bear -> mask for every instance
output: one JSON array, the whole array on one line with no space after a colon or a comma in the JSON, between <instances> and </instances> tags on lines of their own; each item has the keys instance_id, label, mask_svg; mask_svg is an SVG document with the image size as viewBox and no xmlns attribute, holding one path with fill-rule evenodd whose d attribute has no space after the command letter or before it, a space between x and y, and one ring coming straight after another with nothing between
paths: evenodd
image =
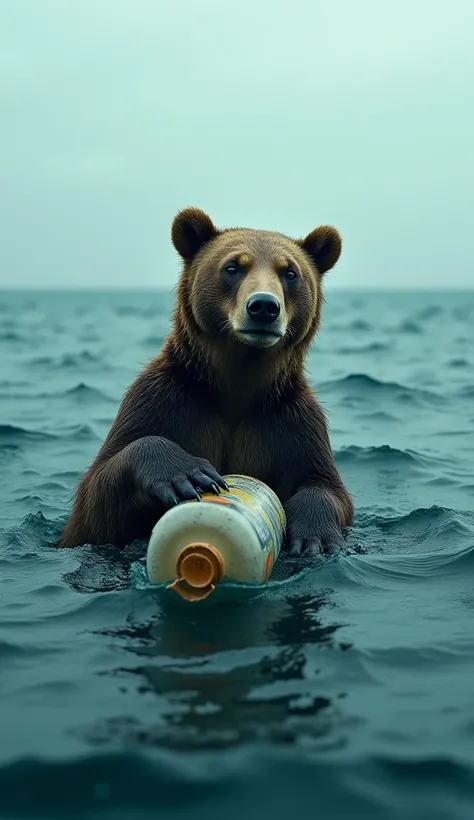
<instances>
[{"instance_id":1,"label":"bear","mask_svg":"<svg viewBox=\"0 0 474 820\"><path fill-rule=\"evenodd\" d=\"M332 452L325 415L305 376L305 357L320 325L323 277L338 261L342 244L339 232L331 226L319 226L303 239L293 239L281 233L245 228L218 229L208 215L198 208L185 208L174 217L171 230L171 240L182 261L171 330L160 352L139 375L126 392L111 427L93 463L79 482L71 515L60 536L57 547L112 544L122 548L136 539L148 539L155 524L165 511L183 500L199 499L204 492L220 493L227 488L224 475L233 473L250 475L270 485L284 506L287 519L285 550L294 557L333 553L343 545L346 528L353 524L353 502L339 475Z\"/></svg>"}]
</instances>

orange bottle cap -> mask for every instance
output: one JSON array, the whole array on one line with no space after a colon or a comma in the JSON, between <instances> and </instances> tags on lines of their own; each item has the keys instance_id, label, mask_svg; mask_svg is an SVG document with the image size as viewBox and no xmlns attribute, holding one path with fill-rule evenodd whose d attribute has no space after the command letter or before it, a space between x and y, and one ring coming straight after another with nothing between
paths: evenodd
<instances>
[{"instance_id":1,"label":"orange bottle cap","mask_svg":"<svg viewBox=\"0 0 474 820\"><path fill-rule=\"evenodd\" d=\"M225 572L225 564L224 559L220 552L210 544L198 542L187 546L179 553L176 565L177 579L167 587L173 589L185 599L191 601L203 600L215 589L215 585L221 580Z\"/></svg>"}]
</instances>

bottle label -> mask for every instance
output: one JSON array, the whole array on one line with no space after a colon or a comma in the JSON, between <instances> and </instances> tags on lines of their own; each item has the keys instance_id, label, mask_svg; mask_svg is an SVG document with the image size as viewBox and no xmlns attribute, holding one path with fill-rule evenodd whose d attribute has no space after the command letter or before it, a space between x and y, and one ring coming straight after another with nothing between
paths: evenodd
<instances>
[{"instance_id":1,"label":"bottle label","mask_svg":"<svg viewBox=\"0 0 474 820\"><path fill-rule=\"evenodd\" d=\"M286 516L282 505L275 493L264 483L251 477L232 474L224 476L229 488L229 492L222 491L219 496L205 493L202 497L202 502L224 504L235 509L247 519L257 533L262 550L266 554L265 573L266 581L280 552L286 526Z\"/></svg>"}]
</instances>

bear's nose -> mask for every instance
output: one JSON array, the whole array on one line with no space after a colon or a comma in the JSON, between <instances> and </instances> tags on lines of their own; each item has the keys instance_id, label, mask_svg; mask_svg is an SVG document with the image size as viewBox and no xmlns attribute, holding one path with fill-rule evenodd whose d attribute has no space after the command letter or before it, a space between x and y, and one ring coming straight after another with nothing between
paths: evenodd
<instances>
[{"instance_id":1,"label":"bear's nose","mask_svg":"<svg viewBox=\"0 0 474 820\"><path fill-rule=\"evenodd\" d=\"M250 297L246 306L247 313L251 319L257 322L261 325L267 325L273 322L280 314L280 304L277 298L268 293L257 293Z\"/></svg>"}]
</instances>

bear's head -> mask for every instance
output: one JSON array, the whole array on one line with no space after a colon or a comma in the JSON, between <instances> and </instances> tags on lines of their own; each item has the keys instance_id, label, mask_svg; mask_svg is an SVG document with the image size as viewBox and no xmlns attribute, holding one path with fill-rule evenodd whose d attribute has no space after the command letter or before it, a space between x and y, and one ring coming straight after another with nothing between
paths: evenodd
<instances>
[{"instance_id":1,"label":"bear's head","mask_svg":"<svg viewBox=\"0 0 474 820\"><path fill-rule=\"evenodd\" d=\"M292 239L279 233L243 228L220 230L215 227L209 216L199 209L187 208L176 215L172 227L172 241L184 263L177 305L187 325L192 327L192 331L218 344L220 339L259 349L307 347L319 327L322 299L322 277L338 260L341 250L341 239L336 229L328 226L318 227L301 240Z\"/></svg>"}]
</instances>

